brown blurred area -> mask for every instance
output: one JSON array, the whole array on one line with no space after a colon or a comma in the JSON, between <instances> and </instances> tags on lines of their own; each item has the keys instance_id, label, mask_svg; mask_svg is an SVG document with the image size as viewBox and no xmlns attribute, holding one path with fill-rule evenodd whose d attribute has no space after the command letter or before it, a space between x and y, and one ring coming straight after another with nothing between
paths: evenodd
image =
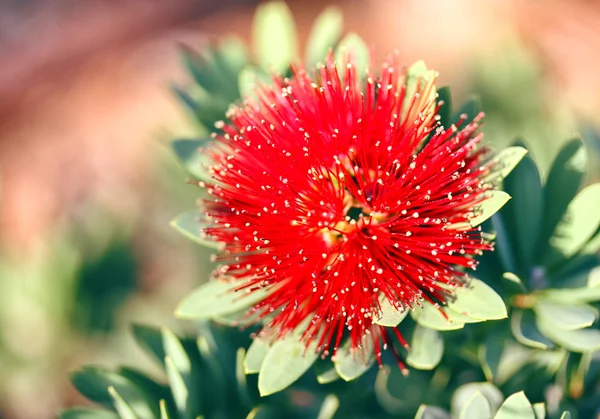
<instances>
[{"instance_id":1,"label":"brown blurred area","mask_svg":"<svg viewBox=\"0 0 600 419\"><path fill-rule=\"evenodd\" d=\"M165 132L174 135L193 134L193 128L168 90L171 81L186 81L177 56L177 43L185 43L198 48L215 36L231 32L247 39L256 0L123 0L119 1L95 0L5 0L0 7L0 247L12 258L24 258L37 243L45 241L56 222L71 213L80 203L93 202L138 223L147 222L146 235L139 240L143 278L151 287L174 278L172 266L180 262L161 240L168 218L144 219L162 204L156 196L157 173L154 166ZM518 39L539 62L547 82L545 89L561 108L565 106L582 116L597 121L600 104L600 79L595 75L600 61L600 2L587 0L522 1L432 0L353 0L332 2L297 0L289 2L299 26L301 39L305 39L312 20L327 4L336 3L344 12L346 30L357 32L382 55L397 48L407 63L420 59L440 71L442 82L452 84L459 93L467 89L470 65L480 57L503 53L504 44ZM16 403L0 410L0 418L35 417L73 400L71 392L42 399L43 409L19 410ZM76 357L56 368L63 372L88 359ZM68 389L65 378L58 386Z\"/></svg>"}]
</instances>

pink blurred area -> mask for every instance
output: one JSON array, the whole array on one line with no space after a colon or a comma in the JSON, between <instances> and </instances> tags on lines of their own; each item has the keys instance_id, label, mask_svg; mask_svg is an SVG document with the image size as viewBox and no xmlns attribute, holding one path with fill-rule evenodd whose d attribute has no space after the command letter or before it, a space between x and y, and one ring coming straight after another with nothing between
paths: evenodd
<instances>
[{"instance_id":1,"label":"pink blurred area","mask_svg":"<svg viewBox=\"0 0 600 419\"><path fill-rule=\"evenodd\" d=\"M199 48L215 36L232 33L248 39L256 1L230 0L116 0L112 1L92 0L13 0L0 3L0 191L0 250L14 258L23 258L39 243L45 241L56 222L83 202L92 202L137 221L167 225L168 219L144 220L150 206L161 206L155 195L157 182L156 160L163 136L193 134L193 127L168 89L171 82L187 82L177 55L178 42ZM328 2L313 0L288 1L296 18L302 40L306 39L312 20L328 4L337 4L344 12L346 30L356 32L375 48L379 59L387 51L398 50L407 63L420 59L440 72L443 84L452 84L459 93L469 84L467 68L487 54L503 54L506 42L520 41L541 65L549 90L561 106L568 106L586 118L596 119L600 101L600 81L596 75L600 59L600 5L597 1L455 0L355 0ZM0 410L0 418L54 417L56 407L76 401L66 382L66 370L80 359L76 358L55 367L65 376L35 407L26 403L34 389L14 392L10 406ZM147 244L143 252L149 278L162 281L153 263L163 254Z\"/></svg>"}]
</instances>

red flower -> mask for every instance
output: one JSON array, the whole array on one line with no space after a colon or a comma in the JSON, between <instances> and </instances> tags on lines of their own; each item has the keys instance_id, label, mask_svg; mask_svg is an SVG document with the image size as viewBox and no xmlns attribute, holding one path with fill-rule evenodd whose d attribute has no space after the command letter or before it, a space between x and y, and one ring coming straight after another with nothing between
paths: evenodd
<instances>
[{"instance_id":1,"label":"red flower","mask_svg":"<svg viewBox=\"0 0 600 419\"><path fill-rule=\"evenodd\" d=\"M306 343L315 342L324 355L336 350L344 338L350 339L352 348L359 348L366 333L371 335L378 361L389 338L386 328L375 325L383 296L401 311L425 303L444 303L450 288L464 284L467 274L463 268L475 268L473 256L491 248L482 238L480 231L468 225L474 210L485 198L489 185L482 180L489 174L489 166L484 164L485 149L479 145L482 135L476 132L481 114L464 127L440 127L436 121L435 77L422 77L407 84L407 72L399 67L396 57L388 57L377 79L370 74L365 83L352 63L340 73L330 56L326 65L317 69L313 78L301 68L294 68L292 79L275 79L275 87L262 87L259 100L250 100L228 112L229 124L222 126L224 133L216 137L215 165L210 169L215 182L207 187L211 197L203 202L210 226L205 232L226 246L217 259L223 265L216 273L239 281L238 290L252 291L269 286L268 295L250 310L266 321L263 332L278 338L301 325ZM398 340L406 346L404 338L393 328Z\"/></svg>"}]
</instances>

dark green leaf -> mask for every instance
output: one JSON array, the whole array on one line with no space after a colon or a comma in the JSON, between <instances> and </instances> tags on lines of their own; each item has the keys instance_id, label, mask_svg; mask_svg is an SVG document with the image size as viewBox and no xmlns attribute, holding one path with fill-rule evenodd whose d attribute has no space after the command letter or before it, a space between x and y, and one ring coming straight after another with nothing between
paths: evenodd
<instances>
[{"instance_id":1,"label":"dark green leaf","mask_svg":"<svg viewBox=\"0 0 600 419\"><path fill-rule=\"evenodd\" d=\"M153 327L135 324L132 327L133 333L138 345L148 353L152 355L152 357L162 365L164 365L164 360L165 354L162 342L162 332L158 329Z\"/></svg>"},{"instance_id":2,"label":"dark green leaf","mask_svg":"<svg viewBox=\"0 0 600 419\"><path fill-rule=\"evenodd\" d=\"M438 89L438 103L443 102L438 111L440 125L445 128L450 127L455 121L452 120L452 101L450 88L447 85Z\"/></svg>"},{"instance_id":3,"label":"dark green leaf","mask_svg":"<svg viewBox=\"0 0 600 419\"><path fill-rule=\"evenodd\" d=\"M140 419L144 417L137 416L133 409L123 398L116 390L113 386L108 388L108 392L112 398L116 409L121 419ZM154 416L146 416L150 418Z\"/></svg>"},{"instance_id":4,"label":"dark green leaf","mask_svg":"<svg viewBox=\"0 0 600 419\"><path fill-rule=\"evenodd\" d=\"M60 413L60 419L119 419L118 415L115 413L99 409L77 408L65 410Z\"/></svg>"}]
</instances>

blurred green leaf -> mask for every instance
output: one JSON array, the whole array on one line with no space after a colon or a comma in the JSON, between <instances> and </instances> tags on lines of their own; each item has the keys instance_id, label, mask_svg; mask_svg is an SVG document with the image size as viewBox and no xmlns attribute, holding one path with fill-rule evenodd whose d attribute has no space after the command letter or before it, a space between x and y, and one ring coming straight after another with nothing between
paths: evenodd
<instances>
[{"instance_id":1,"label":"blurred green leaf","mask_svg":"<svg viewBox=\"0 0 600 419\"><path fill-rule=\"evenodd\" d=\"M208 168L212 165L212 161L206 149L210 147L213 141L210 137L205 139L178 139L171 142L171 147L175 155L179 160L185 169L193 176L198 179L205 181L211 181L211 176L208 172ZM208 126L209 130L214 127Z\"/></svg>"},{"instance_id":2,"label":"blurred green leaf","mask_svg":"<svg viewBox=\"0 0 600 419\"><path fill-rule=\"evenodd\" d=\"M513 243L512 237L510 235L510 231L505 224L502 214L496 213L491 218L493 228L496 233L495 245L496 249L496 253L501 262L505 272L516 272L518 269L515 252L515 246L511 243Z\"/></svg>"},{"instance_id":3,"label":"blurred green leaf","mask_svg":"<svg viewBox=\"0 0 600 419\"><path fill-rule=\"evenodd\" d=\"M494 171L494 179L502 180L508 176L514 169L528 152L528 150L523 147L517 146L512 146L501 149L494 157L494 161L496 165Z\"/></svg>"},{"instance_id":4,"label":"blurred green leaf","mask_svg":"<svg viewBox=\"0 0 600 419\"><path fill-rule=\"evenodd\" d=\"M313 68L319 63L324 63L326 56L330 50L334 50L341 38L343 29L343 15L340 9L334 6L329 6L321 13L317 17L312 26L306 45L306 63L309 68Z\"/></svg>"},{"instance_id":5,"label":"blurred green leaf","mask_svg":"<svg viewBox=\"0 0 600 419\"><path fill-rule=\"evenodd\" d=\"M530 155L525 155L509 176L504 180L504 189L512 198L505 208L503 214L515 238L518 251L516 254L521 261L524 268L531 265L537 247L541 229L541 224L544 214L544 200L542 182L536 165Z\"/></svg>"},{"instance_id":6,"label":"blurred green leaf","mask_svg":"<svg viewBox=\"0 0 600 419\"><path fill-rule=\"evenodd\" d=\"M108 389L109 394L113 399L115 407L121 419L142 419L137 416L132 408L119 394L115 389L115 388L111 386Z\"/></svg>"},{"instance_id":7,"label":"blurred green leaf","mask_svg":"<svg viewBox=\"0 0 600 419\"><path fill-rule=\"evenodd\" d=\"M167 356L165 358L165 365L169 384L173 394L173 396L177 410L182 417L187 417L186 414L189 396L189 392L182 374L178 370L174 362L171 357Z\"/></svg>"},{"instance_id":8,"label":"blurred green leaf","mask_svg":"<svg viewBox=\"0 0 600 419\"><path fill-rule=\"evenodd\" d=\"M494 419L536 419L534 412L533 407L523 392L522 391L508 397L504 402L494 417Z\"/></svg>"},{"instance_id":9,"label":"blurred green leaf","mask_svg":"<svg viewBox=\"0 0 600 419\"><path fill-rule=\"evenodd\" d=\"M160 419L175 419L169 412L167 405L165 401L166 400L160 400Z\"/></svg>"},{"instance_id":10,"label":"blurred green leaf","mask_svg":"<svg viewBox=\"0 0 600 419\"><path fill-rule=\"evenodd\" d=\"M454 121L452 119L452 104L451 91L448 86L444 86L437 90L438 96L438 103L443 102L438 111L439 120L441 127L447 128L451 126Z\"/></svg>"},{"instance_id":11,"label":"blurred green leaf","mask_svg":"<svg viewBox=\"0 0 600 419\"><path fill-rule=\"evenodd\" d=\"M538 316L536 324L541 333L549 339L564 348L574 352L580 353L589 352L600 350L600 330L592 329L568 330L558 329L555 325Z\"/></svg>"},{"instance_id":12,"label":"blurred green leaf","mask_svg":"<svg viewBox=\"0 0 600 419\"><path fill-rule=\"evenodd\" d=\"M138 416L146 418L155 418L154 411L158 406L154 406L151 400L136 386L131 381L116 373L104 369L93 367L85 367L71 375L71 381L78 391L87 398L110 409L113 409L113 398L108 389L112 386L131 407Z\"/></svg>"},{"instance_id":13,"label":"blurred green leaf","mask_svg":"<svg viewBox=\"0 0 600 419\"><path fill-rule=\"evenodd\" d=\"M504 400L502 393L493 385L489 383L469 383L459 387L454 393L452 397L451 406L452 409L451 414L452 417L457 417L462 413L469 402L473 400L474 396L478 394L482 395L487 402L490 408L490 412L488 416L472 416L474 418L483 418L492 416L492 412L497 410ZM472 418L469 416L465 416L465 418Z\"/></svg>"},{"instance_id":14,"label":"blurred green leaf","mask_svg":"<svg viewBox=\"0 0 600 419\"><path fill-rule=\"evenodd\" d=\"M371 367L375 360L372 340L369 335L365 335L362 342L362 348L354 350L352 349L350 340L347 341L336 351L334 359L335 370L340 377L346 381L354 380L363 374Z\"/></svg>"},{"instance_id":15,"label":"blurred green leaf","mask_svg":"<svg viewBox=\"0 0 600 419\"><path fill-rule=\"evenodd\" d=\"M254 290L250 293L245 290L236 291L237 288L244 284L237 281L233 283L216 280L210 280L186 296L180 303L176 309L175 313L176 317L192 319L207 319L213 316L237 312L243 309L248 308L265 298L271 292L271 288L263 288Z\"/></svg>"},{"instance_id":16,"label":"blurred green leaf","mask_svg":"<svg viewBox=\"0 0 600 419\"><path fill-rule=\"evenodd\" d=\"M497 332L495 333L489 334L483 345L481 345L478 353L480 362L485 375L489 381L493 381L496 377L498 369L499 368L504 349L506 338L503 334Z\"/></svg>"},{"instance_id":17,"label":"blurred green leaf","mask_svg":"<svg viewBox=\"0 0 600 419\"><path fill-rule=\"evenodd\" d=\"M243 69L239 74L238 82L240 91L242 98L247 98L251 97L255 98L258 97L257 93L260 86L267 86L272 85L273 81L270 75L258 68L252 67L249 66Z\"/></svg>"},{"instance_id":18,"label":"blurred green leaf","mask_svg":"<svg viewBox=\"0 0 600 419\"><path fill-rule=\"evenodd\" d=\"M515 310L511 314L511 330L517 341L527 346L540 349L547 349L553 346L552 342L545 337L538 329L535 323L535 315L530 311Z\"/></svg>"},{"instance_id":19,"label":"blurred green leaf","mask_svg":"<svg viewBox=\"0 0 600 419\"><path fill-rule=\"evenodd\" d=\"M318 414L317 419L333 419L334 416L339 407L340 403L338 398L334 394L330 394L325 397Z\"/></svg>"},{"instance_id":20,"label":"blurred green leaf","mask_svg":"<svg viewBox=\"0 0 600 419\"><path fill-rule=\"evenodd\" d=\"M418 410L416 414L414 419L450 419L450 415L445 411L438 407L425 405L421 405Z\"/></svg>"},{"instance_id":21,"label":"blurred green leaf","mask_svg":"<svg viewBox=\"0 0 600 419\"><path fill-rule=\"evenodd\" d=\"M460 419L470 419L479 418L483 419L492 417L492 411L490 403L486 397L480 392L476 392L468 402L464 406L461 410L458 417Z\"/></svg>"},{"instance_id":22,"label":"blurred green leaf","mask_svg":"<svg viewBox=\"0 0 600 419\"><path fill-rule=\"evenodd\" d=\"M546 210L544 215L543 232L541 239L541 243L546 243L551 236L580 187L584 177L587 163L587 152L581 140L578 138L567 143L561 148L552 165L547 180L545 188L545 206Z\"/></svg>"},{"instance_id":23,"label":"blurred green leaf","mask_svg":"<svg viewBox=\"0 0 600 419\"><path fill-rule=\"evenodd\" d=\"M201 222L200 214L198 210L195 210L180 214L171 221L170 226L187 238L195 242L196 243L208 248L218 250L222 249L223 245L220 243L210 239L202 230L207 226Z\"/></svg>"},{"instance_id":24,"label":"blurred green leaf","mask_svg":"<svg viewBox=\"0 0 600 419\"><path fill-rule=\"evenodd\" d=\"M592 307L585 305L571 305L555 303L541 300L535 304L534 309L537 315L544 319L544 321L558 328L566 330L578 330L592 325L597 317L597 311Z\"/></svg>"},{"instance_id":25,"label":"blurred green leaf","mask_svg":"<svg viewBox=\"0 0 600 419\"><path fill-rule=\"evenodd\" d=\"M317 360L313 367L317 377L317 382L320 384L327 384L335 381L341 378L340 377L337 372L333 363L328 360Z\"/></svg>"},{"instance_id":26,"label":"blurred green leaf","mask_svg":"<svg viewBox=\"0 0 600 419\"><path fill-rule=\"evenodd\" d=\"M571 415L570 412L565 411L561 416L561 419L571 419Z\"/></svg>"},{"instance_id":27,"label":"blurred green leaf","mask_svg":"<svg viewBox=\"0 0 600 419\"><path fill-rule=\"evenodd\" d=\"M476 227L491 217L503 207L511 198L506 192L498 190L492 190L488 192L488 196L478 207L476 211L476 216L469 220L471 227Z\"/></svg>"},{"instance_id":28,"label":"blurred green leaf","mask_svg":"<svg viewBox=\"0 0 600 419\"><path fill-rule=\"evenodd\" d=\"M465 287L459 287L454 290L455 296L455 300L448 303L449 308L462 314L473 318L485 320L503 319L507 317L506 307L503 300L492 288L482 281L474 278Z\"/></svg>"},{"instance_id":29,"label":"blurred green leaf","mask_svg":"<svg viewBox=\"0 0 600 419\"><path fill-rule=\"evenodd\" d=\"M260 66L269 72L273 71L281 74L285 73L291 62L297 58L298 54L298 42L296 36L296 27L293 16L285 2L281 1L270 1L262 4L257 8L252 25L252 40L253 50Z\"/></svg>"},{"instance_id":30,"label":"blurred green leaf","mask_svg":"<svg viewBox=\"0 0 600 419\"><path fill-rule=\"evenodd\" d=\"M383 296L380 300L381 317L374 320L374 323L380 325L380 326L395 327L402 322L404 318L408 315L409 310L410 309L406 308L402 311L392 305L390 301L387 297Z\"/></svg>"},{"instance_id":31,"label":"blurred green leaf","mask_svg":"<svg viewBox=\"0 0 600 419\"><path fill-rule=\"evenodd\" d=\"M535 403L534 405L533 403L533 408L535 415L535 419L545 419L546 417L546 408L544 403Z\"/></svg>"},{"instance_id":32,"label":"blurred green leaf","mask_svg":"<svg viewBox=\"0 0 600 419\"><path fill-rule=\"evenodd\" d=\"M430 370L436 367L439 363L441 361L444 350L444 341L437 331L427 328L422 327L417 325L414 330L410 349L406 361L412 367L423 370Z\"/></svg>"},{"instance_id":33,"label":"blurred green leaf","mask_svg":"<svg viewBox=\"0 0 600 419\"><path fill-rule=\"evenodd\" d=\"M254 338L246 354L244 361L244 370L246 374L253 374L259 372L265 357L267 353L269 348L268 344L259 338Z\"/></svg>"},{"instance_id":34,"label":"blurred green leaf","mask_svg":"<svg viewBox=\"0 0 600 419\"><path fill-rule=\"evenodd\" d=\"M345 67L341 68L347 63L346 57L350 57L356 65L357 73L360 78L366 77L366 72L369 66L370 59L370 55L368 47L362 38L355 33L348 33L339 44L335 52L335 58L340 74L345 74Z\"/></svg>"},{"instance_id":35,"label":"blurred green leaf","mask_svg":"<svg viewBox=\"0 0 600 419\"><path fill-rule=\"evenodd\" d=\"M562 258L569 258L576 254L593 236L600 225L600 195L600 183L596 183L585 188L579 193L575 197L568 206L567 210L558 224L553 237L550 240L551 245L559 254ZM556 257L550 256L546 258L547 263L552 264L558 261Z\"/></svg>"},{"instance_id":36,"label":"blurred green leaf","mask_svg":"<svg viewBox=\"0 0 600 419\"><path fill-rule=\"evenodd\" d=\"M65 410L60 413L60 419L119 419L119 416L115 413L104 410L87 408L74 408L72 409Z\"/></svg>"},{"instance_id":37,"label":"blurred green leaf","mask_svg":"<svg viewBox=\"0 0 600 419\"><path fill-rule=\"evenodd\" d=\"M142 325L134 324L132 327L133 333L138 345L148 353L152 355L154 359L160 363L160 365L164 365L165 352L163 346L163 342L162 333L159 329Z\"/></svg>"},{"instance_id":38,"label":"blurred green leaf","mask_svg":"<svg viewBox=\"0 0 600 419\"><path fill-rule=\"evenodd\" d=\"M262 364L258 379L258 387L261 396L266 396L277 392L286 388L297 380L309 369L319 356L314 345L306 346L300 339L297 333L288 333L284 338L276 341L270 348Z\"/></svg>"}]
</instances>

